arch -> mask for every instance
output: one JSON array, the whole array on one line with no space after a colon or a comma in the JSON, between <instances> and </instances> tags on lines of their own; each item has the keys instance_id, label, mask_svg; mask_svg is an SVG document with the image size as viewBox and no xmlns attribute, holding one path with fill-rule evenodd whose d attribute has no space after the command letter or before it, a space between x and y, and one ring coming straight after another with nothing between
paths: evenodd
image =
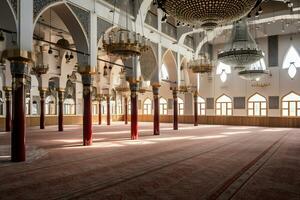
<instances>
[{"instance_id":1,"label":"arch","mask_svg":"<svg viewBox=\"0 0 300 200\"><path fill-rule=\"evenodd\" d=\"M171 51L170 49L166 51L162 58L162 63L165 64L166 67L168 71L169 76L169 80L172 81L176 81L178 80L177 69L177 64L176 59L172 51L172 49Z\"/></svg>"},{"instance_id":2,"label":"arch","mask_svg":"<svg viewBox=\"0 0 300 200\"><path fill-rule=\"evenodd\" d=\"M291 79L292 79L296 76L297 70L300 66L300 56L298 52L294 46L292 44L289 49L285 55L284 58L282 66L283 69L288 69L288 74Z\"/></svg>"},{"instance_id":3,"label":"arch","mask_svg":"<svg viewBox=\"0 0 300 200\"><path fill-rule=\"evenodd\" d=\"M159 100L160 110L160 115L167 115L168 110L167 106L167 102L165 98L161 97Z\"/></svg>"},{"instance_id":4,"label":"arch","mask_svg":"<svg viewBox=\"0 0 300 200\"><path fill-rule=\"evenodd\" d=\"M8 0L4 0L0 1L0 20L1 28L8 29L6 30L14 31L16 32L18 28L17 27L17 21L16 14L15 14L13 6L9 2Z\"/></svg>"},{"instance_id":5,"label":"arch","mask_svg":"<svg viewBox=\"0 0 300 200\"><path fill-rule=\"evenodd\" d=\"M151 115L152 113L152 102L150 98L146 98L143 103L143 114L146 115Z\"/></svg>"},{"instance_id":6,"label":"arch","mask_svg":"<svg viewBox=\"0 0 300 200\"><path fill-rule=\"evenodd\" d=\"M75 105L76 105L74 99L72 98L68 98L64 100L64 114L67 115L74 115L76 114L76 110Z\"/></svg>"},{"instance_id":7,"label":"arch","mask_svg":"<svg viewBox=\"0 0 300 200\"><path fill-rule=\"evenodd\" d=\"M286 95L282 97L281 102L281 112L283 117L299 117L300 115L300 95L294 92L291 92Z\"/></svg>"},{"instance_id":8,"label":"arch","mask_svg":"<svg viewBox=\"0 0 300 200\"><path fill-rule=\"evenodd\" d=\"M45 102L45 114L48 115L56 115L56 97L52 95L50 95L46 97Z\"/></svg>"},{"instance_id":9,"label":"arch","mask_svg":"<svg viewBox=\"0 0 300 200\"><path fill-rule=\"evenodd\" d=\"M149 81L151 80L153 76L155 71L156 71L158 67L158 63L157 56L151 43L150 49L142 54L140 58L140 62L141 74L145 81Z\"/></svg>"},{"instance_id":10,"label":"arch","mask_svg":"<svg viewBox=\"0 0 300 200\"><path fill-rule=\"evenodd\" d=\"M88 53L89 51L88 38L81 23L70 7L64 2L56 2L49 5L42 9L42 10L37 16L34 22L33 27L35 29L36 24L40 16L44 14L48 9L52 9L65 25L67 28L70 34L71 35L76 47L76 50L81 52ZM88 60L88 56L84 55L80 53L77 53L77 55L78 63L82 65L87 65L89 64Z\"/></svg>"},{"instance_id":11,"label":"arch","mask_svg":"<svg viewBox=\"0 0 300 200\"><path fill-rule=\"evenodd\" d=\"M232 99L228 96L225 94L222 95L216 99L216 115L221 116L225 116L232 115Z\"/></svg>"},{"instance_id":12,"label":"arch","mask_svg":"<svg viewBox=\"0 0 300 200\"><path fill-rule=\"evenodd\" d=\"M248 98L248 107L247 105L248 111L248 116L266 116L267 114L267 101L266 97L263 96L258 93L256 93L254 94Z\"/></svg>"}]
</instances>

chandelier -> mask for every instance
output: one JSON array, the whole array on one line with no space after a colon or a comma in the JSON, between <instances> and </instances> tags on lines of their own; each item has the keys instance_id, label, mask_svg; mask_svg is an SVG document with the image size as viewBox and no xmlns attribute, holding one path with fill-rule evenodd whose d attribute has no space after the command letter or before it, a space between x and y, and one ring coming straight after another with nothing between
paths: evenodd
<instances>
[{"instance_id":1,"label":"chandelier","mask_svg":"<svg viewBox=\"0 0 300 200\"><path fill-rule=\"evenodd\" d=\"M266 69L266 66L263 60L264 59L262 59L257 62L253 64L246 67L246 69L239 71L238 75L243 79L245 80L254 81L259 81L264 77L269 74L269 70Z\"/></svg>"},{"instance_id":2,"label":"chandelier","mask_svg":"<svg viewBox=\"0 0 300 200\"><path fill-rule=\"evenodd\" d=\"M199 25L206 29L211 29L217 26L232 22L240 19L248 14L256 5L260 0L157 0L158 8L162 9L165 13L172 16L182 23L190 25Z\"/></svg>"},{"instance_id":3,"label":"chandelier","mask_svg":"<svg viewBox=\"0 0 300 200\"><path fill-rule=\"evenodd\" d=\"M129 16L129 9L133 9L133 14L134 12L135 6L131 6L129 0L122 0L120 3L122 8L120 12L118 28L115 28L111 31L103 34L102 40L103 48L109 55L113 55L118 56L125 59L130 57L139 56L150 48L150 40L144 36L134 31L133 32L131 16ZM112 27L114 27L114 19L116 4L115 0L113 14ZM143 24L141 21L142 32L143 34ZM123 19L125 21L123 24Z\"/></svg>"},{"instance_id":4,"label":"chandelier","mask_svg":"<svg viewBox=\"0 0 300 200\"><path fill-rule=\"evenodd\" d=\"M32 74L34 74L40 77L42 75L47 73L49 69L49 65L47 64L48 65L44 64L35 64L37 65L33 66L31 70Z\"/></svg>"},{"instance_id":5,"label":"chandelier","mask_svg":"<svg viewBox=\"0 0 300 200\"><path fill-rule=\"evenodd\" d=\"M238 73L241 78L245 80L256 81L260 81L262 77L269 74L270 73L266 70L258 69L260 70L253 70L245 69L247 70L243 70Z\"/></svg>"},{"instance_id":6,"label":"chandelier","mask_svg":"<svg viewBox=\"0 0 300 200\"><path fill-rule=\"evenodd\" d=\"M149 92L148 87L150 86L150 82L148 81L144 81L143 78L142 79L139 83L139 88L138 92L142 94L146 93L148 90Z\"/></svg>"},{"instance_id":7,"label":"chandelier","mask_svg":"<svg viewBox=\"0 0 300 200\"><path fill-rule=\"evenodd\" d=\"M202 57L204 58L196 59L192 60L189 64L189 68L192 69L193 73L198 73L202 74L204 73L208 73L212 72L212 70L213 66L211 62L207 57L207 56Z\"/></svg>"},{"instance_id":8,"label":"chandelier","mask_svg":"<svg viewBox=\"0 0 300 200\"><path fill-rule=\"evenodd\" d=\"M120 85L119 85L114 89L118 92L121 93L125 93L129 92L130 89L129 84L126 80L126 75L125 70L122 69L120 73L119 72L120 78Z\"/></svg>"},{"instance_id":9,"label":"chandelier","mask_svg":"<svg viewBox=\"0 0 300 200\"><path fill-rule=\"evenodd\" d=\"M140 56L142 52L143 52L147 51L150 47L150 40L145 38L146 37L142 36L138 33L132 32L128 30L124 29L119 29L117 30L111 31L110 33L106 34L103 35L103 39L102 41L104 50L109 54L111 55L115 55L124 58L126 58L134 56Z\"/></svg>"},{"instance_id":10,"label":"chandelier","mask_svg":"<svg viewBox=\"0 0 300 200\"><path fill-rule=\"evenodd\" d=\"M218 60L223 63L239 69L243 69L248 65L250 65L258 61L265 56L264 55L262 51L263 50L258 49L257 45L255 41L250 34L249 31L247 24L245 19L244 19L234 23L234 26L233 26L231 38L228 44L223 51L218 54Z\"/></svg>"}]
</instances>

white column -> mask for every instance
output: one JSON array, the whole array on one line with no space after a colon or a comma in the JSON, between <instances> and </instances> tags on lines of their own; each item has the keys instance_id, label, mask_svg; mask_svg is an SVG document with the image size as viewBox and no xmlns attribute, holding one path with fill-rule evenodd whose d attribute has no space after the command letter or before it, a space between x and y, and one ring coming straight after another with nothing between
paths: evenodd
<instances>
[{"instance_id":1,"label":"white column","mask_svg":"<svg viewBox=\"0 0 300 200\"><path fill-rule=\"evenodd\" d=\"M23 50L32 51L33 37L33 0L19 0L19 13L17 19L18 17L18 44L20 49Z\"/></svg>"},{"instance_id":2,"label":"white column","mask_svg":"<svg viewBox=\"0 0 300 200\"><path fill-rule=\"evenodd\" d=\"M89 63L91 67L96 68L97 64L97 54L98 50L97 41L97 17L96 13L92 12L90 14L90 37L89 41L90 51L90 58Z\"/></svg>"}]
</instances>

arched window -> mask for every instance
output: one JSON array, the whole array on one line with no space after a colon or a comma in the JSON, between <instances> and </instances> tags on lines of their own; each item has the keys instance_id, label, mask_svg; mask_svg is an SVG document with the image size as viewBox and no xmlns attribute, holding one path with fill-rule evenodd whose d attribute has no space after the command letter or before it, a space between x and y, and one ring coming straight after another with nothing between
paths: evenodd
<instances>
[{"instance_id":1,"label":"arched window","mask_svg":"<svg viewBox=\"0 0 300 200\"><path fill-rule=\"evenodd\" d=\"M225 64L221 62L220 62L217 67L216 72L217 75L219 75L222 82L226 82L227 78L227 75L230 74L231 74L231 68L230 66Z\"/></svg>"},{"instance_id":2,"label":"arched window","mask_svg":"<svg viewBox=\"0 0 300 200\"><path fill-rule=\"evenodd\" d=\"M152 101L148 98L144 101L143 106L143 114L146 115L151 115L152 111Z\"/></svg>"},{"instance_id":3,"label":"arched window","mask_svg":"<svg viewBox=\"0 0 300 200\"><path fill-rule=\"evenodd\" d=\"M104 101L101 101L101 108L102 106L101 110L103 115L106 115L107 113L107 104L106 100L102 100Z\"/></svg>"},{"instance_id":4,"label":"arched window","mask_svg":"<svg viewBox=\"0 0 300 200\"><path fill-rule=\"evenodd\" d=\"M168 80L169 78L169 76L167 68L165 64L163 64L161 68L161 78L164 80Z\"/></svg>"},{"instance_id":5,"label":"arched window","mask_svg":"<svg viewBox=\"0 0 300 200\"><path fill-rule=\"evenodd\" d=\"M116 105L115 101L116 103L115 98L111 97L110 100L110 107L112 116L114 114L116 114Z\"/></svg>"},{"instance_id":6,"label":"arched window","mask_svg":"<svg viewBox=\"0 0 300 200\"><path fill-rule=\"evenodd\" d=\"M251 116L266 116L267 114L267 110L266 112L267 106L267 102L266 98L258 94L255 94L249 98L248 101L248 115Z\"/></svg>"},{"instance_id":7,"label":"arched window","mask_svg":"<svg viewBox=\"0 0 300 200\"><path fill-rule=\"evenodd\" d=\"M178 98L178 114L180 115L184 115L184 101L180 98Z\"/></svg>"},{"instance_id":8,"label":"arched window","mask_svg":"<svg viewBox=\"0 0 300 200\"><path fill-rule=\"evenodd\" d=\"M48 96L47 96L45 100L45 114L48 115L55 115L56 113L56 98L52 95Z\"/></svg>"},{"instance_id":9,"label":"arched window","mask_svg":"<svg viewBox=\"0 0 300 200\"><path fill-rule=\"evenodd\" d=\"M26 111L25 109L26 115L30 115L30 98L26 98L25 102L26 104Z\"/></svg>"},{"instance_id":10,"label":"arched window","mask_svg":"<svg viewBox=\"0 0 300 200\"><path fill-rule=\"evenodd\" d=\"M197 110L198 114L199 115L205 115L206 114L205 107L205 100L201 97L197 97L197 101L198 107L197 106L198 112Z\"/></svg>"},{"instance_id":11,"label":"arched window","mask_svg":"<svg viewBox=\"0 0 300 200\"><path fill-rule=\"evenodd\" d=\"M293 117L300 116L300 96L292 92L282 98L282 116L286 116L286 117L290 116Z\"/></svg>"},{"instance_id":12,"label":"arched window","mask_svg":"<svg viewBox=\"0 0 300 200\"><path fill-rule=\"evenodd\" d=\"M167 102L164 98L160 98L159 100L160 108L160 115L167 115Z\"/></svg>"},{"instance_id":13,"label":"arched window","mask_svg":"<svg viewBox=\"0 0 300 200\"><path fill-rule=\"evenodd\" d=\"M32 103L32 107L31 114L33 115L37 115L38 113L38 105L37 101L33 101Z\"/></svg>"},{"instance_id":14,"label":"arched window","mask_svg":"<svg viewBox=\"0 0 300 200\"><path fill-rule=\"evenodd\" d=\"M97 115L98 113L98 109L99 111L98 106L98 101L93 101L92 104L92 113L93 115Z\"/></svg>"},{"instance_id":15,"label":"arched window","mask_svg":"<svg viewBox=\"0 0 300 200\"><path fill-rule=\"evenodd\" d=\"M131 99L129 97L128 102L128 114L131 115Z\"/></svg>"},{"instance_id":16,"label":"arched window","mask_svg":"<svg viewBox=\"0 0 300 200\"><path fill-rule=\"evenodd\" d=\"M66 98L68 99L65 99L64 104L64 114L67 115L75 115L75 103L74 99L70 98Z\"/></svg>"},{"instance_id":17,"label":"arched window","mask_svg":"<svg viewBox=\"0 0 300 200\"><path fill-rule=\"evenodd\" d=\"M216 115L223 116L232 115L232 102L231 98L226 95L223 95L217 99L216 102Z\"/></svg>"},{"instance_id":18,"label":"arched window","mask_svg":"<svg viewBox=\"0 0 300 200\"><path fill-rule=\"evenodd\" d=\"M300 66L300 56L298 52L297 51L294 46L291 46L287 53L286 54L284 59L282 68L284 69L288 69L288 73L290 77L290 78L294 78L296 74L297 70Z\"/></svg>"},{"instance_id":19,"label":"arched window","mask_svg":"<svg viewBox=\"0 0 300 200\"><path fill-rule=\"evenodd\" d=\"M117 101L117 114L120 114L118 115L122 114L122 102L119 98Z\"/></svg>"}]
</instances>

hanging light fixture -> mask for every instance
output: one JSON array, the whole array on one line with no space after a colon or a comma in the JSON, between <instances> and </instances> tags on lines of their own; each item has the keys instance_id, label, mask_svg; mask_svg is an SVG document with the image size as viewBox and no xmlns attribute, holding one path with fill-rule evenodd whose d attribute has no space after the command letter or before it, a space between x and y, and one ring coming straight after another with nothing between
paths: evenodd
<instances>
[{"instance_id":1,"label":"hanging light fixture","mask_svg":"<svg viewBox=\"0 0 300 200\"><path fill-rule=\"evenodd\" d=\"M39 77L42 75L47 73L49 69L49 65L47 64L48 65L42 64L37 64L33 66L31 70L32 74L37 75Z\"/></svg>"},{"instance_id":2,"label":"hanging light fixture","mask_svg":"<svg viewBox=\"0 0 300 200\"><path fill-rule=\"evenodd\" d=\"M104 77L108 76L108 72L107 71L108 68L105 62L103 75Z\"/></svg>"},{"instance_id":3,"label":"hanging light fixture","mask_svg":"<svg viewBox=\"0 0 300 200\"><path fill-rule=\"evenodd\" d=\"M243 70L241 70L238 74L242 79L252 81L259 81L265 76L269 74L269 70L266 69L266 66L263 59L260 60L253 64L248 66Z\"/></svg>"},{"instance_id":4,"label":"hanging light fixture","mask_svg":"<svg viewBox=\"0 0 300 200\"><path fill-rule=\"evenodd\" d=\"M104 50L109 54L112 55L118 56L122 58L126 58L136 56L140 56L142 52L143 52L147 51L150 47L150 40L145 38L145 36L143 36L139 33L133 32L135 31L130 30L129 25L131 22L130 16L129 16L127 8L130 5L129 2L124 1L124 5L126 5L126 13L124 17L126 18L126 23L125 28L116 28L110 32L103 35L102 41ZM114 17L113 15L112 28L113 26L114 28ZM115 7L116 5L114 5L114 9L113 14L114 16L115 15ZM143 28L143 24L141 24L142 30ZM122 16L119 17L122 18ZM115 3L116 4L116 0Z\"/></svg>"},{"instance_id":5,"label":"hanging light fixture","mask_svg":"<svg viewBox=\"0 0 300 200\"><path fill-rule=\"evenodd\" d=\"M248 65L250 65L258 61L265 56L262 51L263 50L258 49L257 45L255 41L250 34L249 31L246 20L242 18L242 20L235 22L233 26L231 38L230 40L223 51L218 54L218 60L221 62L237 69L243 69Z\"/></svg>"},{"instance_id":6,"label":"hanging light fixture","mask_svg":"<svg viewBox=\"0 0 300 200\"><path fill-rule=\"evenodd\" d=\"M262 1L260 0L198 0L157 0L158 8L162 9L165 13L170 15L177 19L177 20L187 24L199 25L203 28L207 29L211 29L219 25L227 24L240 19L245 16L255 7Z\"/></svg>"},{"instance_id":7,"label":"hanging light fixture","mask_svg":"<svg viewBox=\"0 0 300 200\"><path fill-rule=\"evenodd\" d=\"M126 72L123 68L119 74L120 76L120 83L115 89L117 92L122 93L126 93L130 91L129 83L127 82L126 77Z\"/></svg>"}]
</instances>

